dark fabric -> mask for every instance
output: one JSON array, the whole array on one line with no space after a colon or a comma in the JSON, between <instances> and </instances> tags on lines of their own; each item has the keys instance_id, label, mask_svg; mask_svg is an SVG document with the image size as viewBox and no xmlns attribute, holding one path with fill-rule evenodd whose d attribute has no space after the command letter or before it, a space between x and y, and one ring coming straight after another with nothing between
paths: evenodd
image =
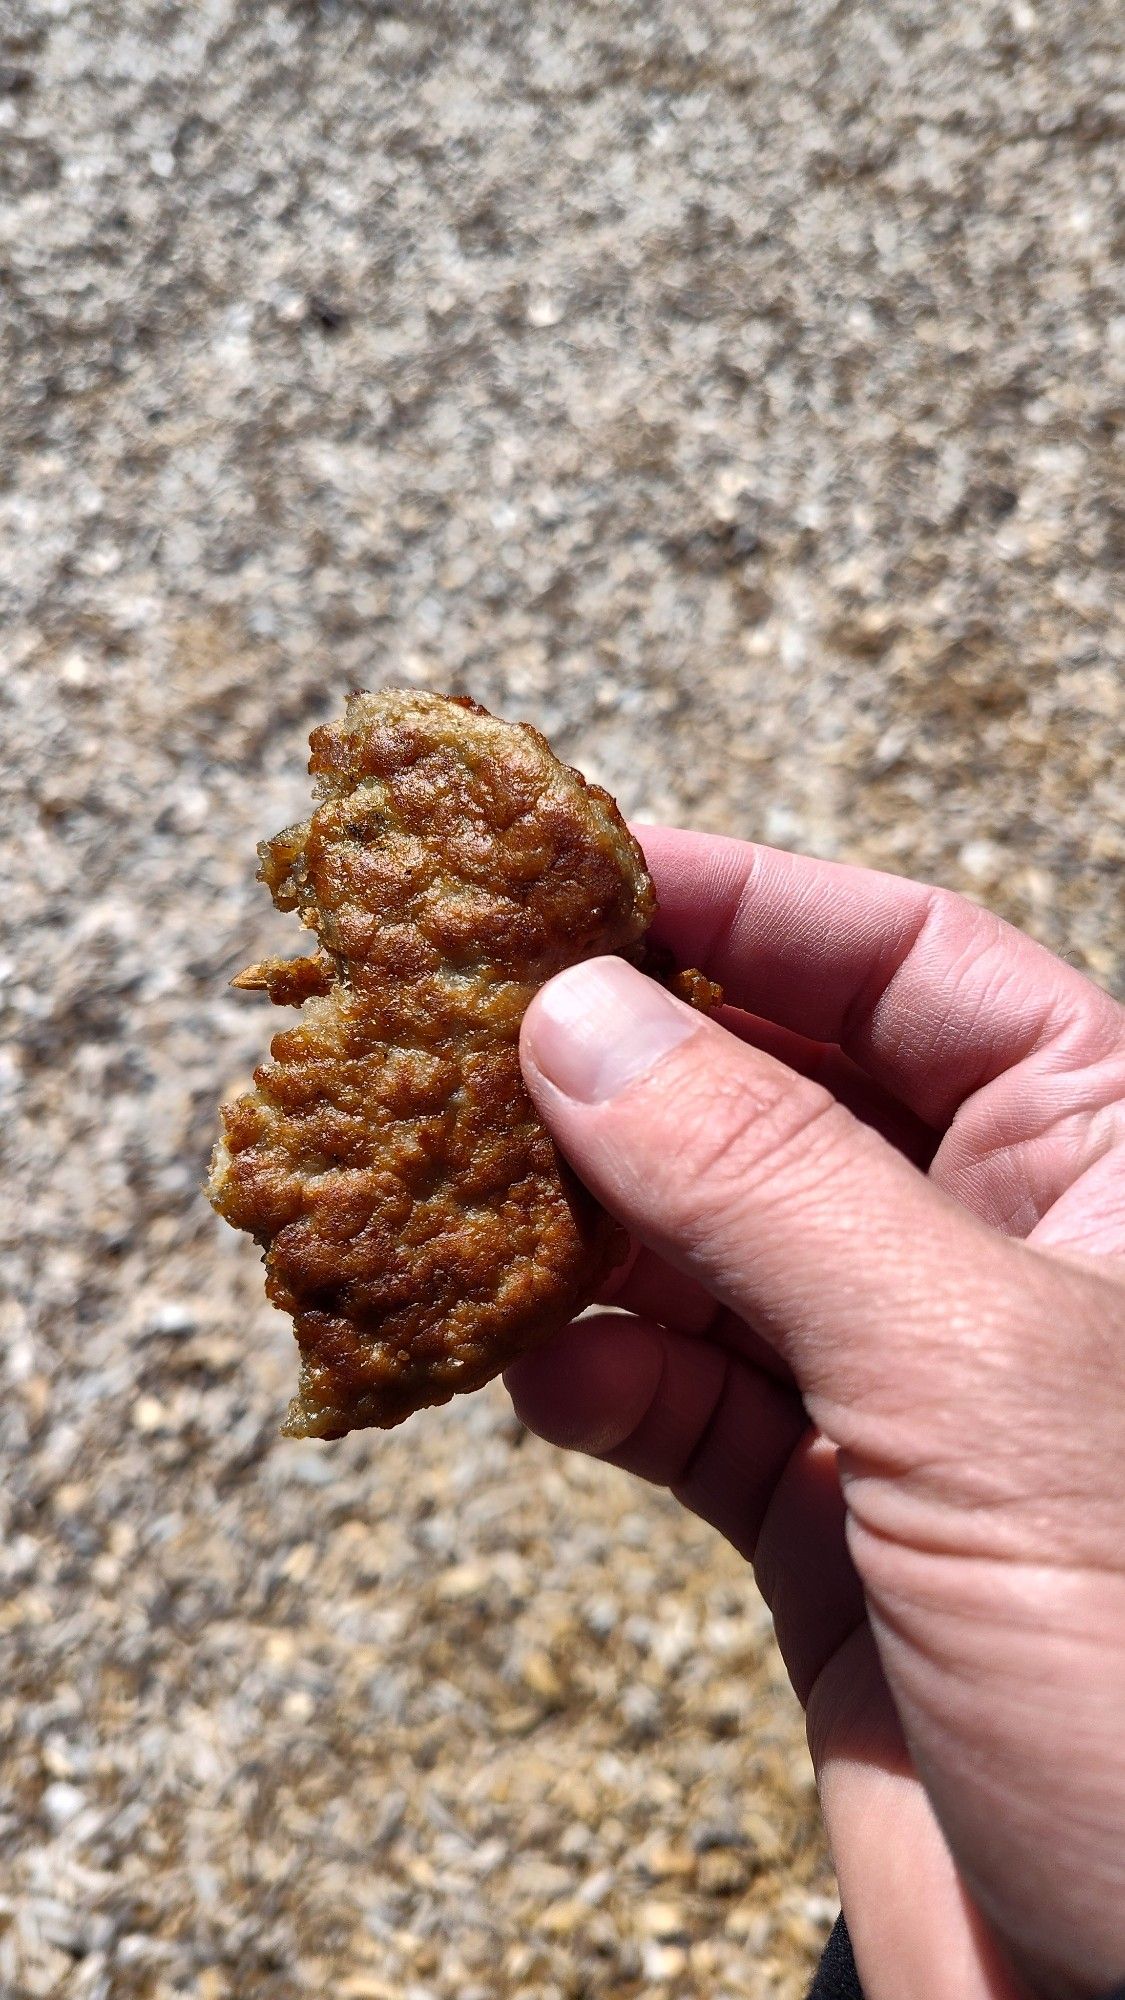
<instances>
[{"instance_id":1,"label":"dark fabric","mask_svg":"<svg viewBox=\"0 0 1125 2000\"><path fill-rule=\"evenodd\" d=\"M832 1931L806 2000L864 2000L855 1965L850 1939L844 1918L841 1913ZM1105 2000L1125 2000L1125 1982L1105 1996Z\"/></svg>"},{"instance_id":2,"label":"dark fabric","mask_svg":"<svg viewBox=\"0 0 1125 2000\"><path fill-rule=\"evenodd\" d=\"M855 1965L850 1939L844 1918L841 1913L832 1931L806 2000L864 2000Z\"/></svg>"}]
</instances>

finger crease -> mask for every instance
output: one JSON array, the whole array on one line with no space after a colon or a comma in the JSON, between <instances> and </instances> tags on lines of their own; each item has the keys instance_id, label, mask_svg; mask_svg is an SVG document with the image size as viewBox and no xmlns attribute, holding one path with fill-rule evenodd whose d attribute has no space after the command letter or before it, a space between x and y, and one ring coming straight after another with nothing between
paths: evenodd
<instances>
[{"instance_id":1,"label":"finger crease","mask_svg":"<svg viewBox=\"0 0 1125 2000\"><path fill-rule=\"evenodd\" d=\"M709 1413L688 1453L680 1472L669 1485L674 1495L689 1483L711 1443L729 1388L735 1363L731 1354L724 1354L722 1373L720 1377L717 1393Z\"/></svg>"},{"instance_id":2,"label":"finger crease","mask_svg":"<svg viewBox=\"0 0 1125 2000\"><path fill-rule=\"evenodd\" d=\"M926 896L920 915L905 937L896 943L894 950L864 977L844 1008L839 1033L839 1044L846 1055L870 1028L875 1012L887 996L897 978L916 952L939 909L939 893L932 889Z\"/></svg>"},{"instance_id":3,"label":"finger crease","mask_svg":"<svg viewBox=\"0 0 1125 2000\"><path fill-rule=\"evenodd\" d=\"M801 1424L796 1436L785 1455L771 1484L769 1495L759 1519L750 1554L751 1564L756 1563L762 1539L767 1529L775 1503L793 1465L795 1457L813 1428L801 1403L800 1408Z\"/></svg>"},{"instance_id":4,"label":"finger crease","mask_svg":"<svg viewBox=\"0 0 1125 2000\"><path fill-rule=\"evenodd\" d=\"M841 1653L870 1622L865 1600L863 1609L820 1664L804 1698L803 1707L807 1717L811 1713L821 1684L826 1674ZM810 1740L810 1752L813 1747ZM813 1761L819 1762L819 1757Z\"/></svg>"},{"instance_id":5,"label":"finger crease","mask_svg":"<svg viewBox=\"0 0 1125 2000\"><path fill-rule=\"evenodd\" d=\"M747 872L734 883L724 899L710 932L702 960L704 967L715 962L722 969L733 954L734 944L744 913L751 901L762 871L762 856L757 847L752 847Z\"/></svg>"}]
</instances>

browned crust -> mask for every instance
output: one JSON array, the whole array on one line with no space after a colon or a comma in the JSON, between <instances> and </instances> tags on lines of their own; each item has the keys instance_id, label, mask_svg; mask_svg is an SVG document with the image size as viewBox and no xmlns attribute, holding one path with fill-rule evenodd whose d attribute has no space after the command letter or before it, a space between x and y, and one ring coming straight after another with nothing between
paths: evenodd
<instances>
[{"instance_id":1,"label":"browned crust","mask_svg":"<svg viewBox=\"0 0 1125 2000\"><path fill-rule=\"evenodd\" d=\"M264 1246L269 1298L292 1315L301 1353L300 1386L284 1427L289 1435L337 1436L354 1427L396 1425L415 1409L480 1385L587 1304L626 1249L624 1235L563 1164L524 1090L518 1060L519 1022L535 989L564 964L610 950L641 960L656 901L641 853L609 795L557 760L538 730L496 720L474 703L405 690L350 696L343 719L312 732L310 765L320 801L310 820L262 844L260 873L279 908L296 910L319 942L312 956L251 966L234 983L303 1009L298 1022L275 1036L252 1091L226 1107L207 1192L218 1211ZM694 1004L717 1004L711 981L653 967Z\"/></svg>"}]
</instances>

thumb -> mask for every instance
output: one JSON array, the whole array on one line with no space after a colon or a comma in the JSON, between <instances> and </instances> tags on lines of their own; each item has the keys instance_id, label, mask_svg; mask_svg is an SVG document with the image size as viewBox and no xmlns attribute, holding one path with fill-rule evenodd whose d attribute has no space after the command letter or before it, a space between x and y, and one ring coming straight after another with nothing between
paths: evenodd
<instances>
[{"instance_id":1,"label":"thumb","mask_svg":"<svg viewBox=\"0 0 1125 2000\"><path fill-rule=\"evenodd\" d=\"M828 1092L684 1005L620 959L606 957L570 967L541 989L524 1019L522 1055L527 1086L561 1149L590 1188L643 1241L701 1282L781 1353L796 1378L814 1422L845 1451L885 1472L908 1471L933 1459L937 1425L961 1458L974 1412L986 1423L990 1389L1009 1359L1026 1372L1031 1358L1015 1331L1029 1318L1029 1288L1056 1282L1048 1262L1000 1236L944 1195L871 1129L853 1118Z\"/></svg>"}]
</instances>

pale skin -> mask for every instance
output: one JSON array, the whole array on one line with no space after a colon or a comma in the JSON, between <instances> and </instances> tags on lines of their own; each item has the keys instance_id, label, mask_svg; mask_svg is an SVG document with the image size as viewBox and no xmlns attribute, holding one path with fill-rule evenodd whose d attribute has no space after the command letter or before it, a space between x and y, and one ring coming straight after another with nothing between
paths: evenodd
<instances>
[{"instance_id":1,"label":"pale skin","mask_svg":"<svg viewBox=\"0 0 1125 2000\"><path fill-rule=\"evenodd\" d=\"M528 1010L521 1047L527 1085L562 1151L633 1236L635 1256L610 1286L613 1313L585 1319L508 1371L516 1408L532 1429L665 1485L753 1562L806 1723L832 1852L866 2000L1087 2000L1125 1979L1125 1009L1063 962L968 901L905 880L667 828L638 828L660 897L659 937L724 985L729 1006L716 1021L701 1019L619 960L594 960L551 981Z\"/></svg>"}]
</instances>

